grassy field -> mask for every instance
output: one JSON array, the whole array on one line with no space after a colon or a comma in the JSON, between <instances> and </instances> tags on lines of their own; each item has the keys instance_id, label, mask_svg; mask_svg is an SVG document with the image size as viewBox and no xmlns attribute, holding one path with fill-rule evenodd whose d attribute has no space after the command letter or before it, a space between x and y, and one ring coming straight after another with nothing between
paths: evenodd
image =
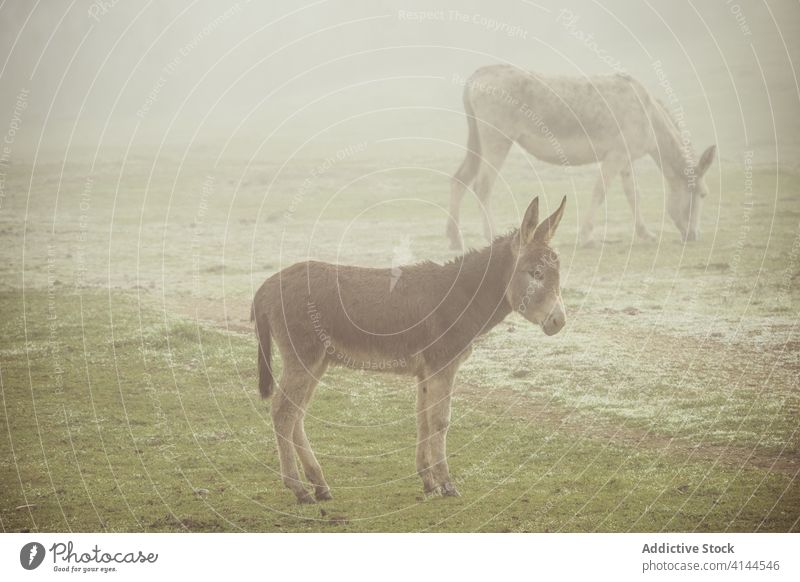
<instances>
[{"instance_id":1,"label":"grassy field","mask_svg":"<svg viewBox=\"0 0 800 582\"><path fill-rule=\"evenodd\" d=\"M568 325L552 339L514 315L481 340L460 373L449 440L450 466L463 497L424 499L414 468L414 391L409 379L343 370L332 370L318 389L306 426L336 499L318 506L298 506L281 483L268 406L257 397L255 340L248 321L251 294L267 275L306 257L374 266L452 257L444 237L447 178L457 161L390 143L354 144L283 163L156 156L65 165L18 166L9 177L0 215L0 307L2 335L0 346L0 524L5 531L792 531L800 530L800 340L797 327L800 302L800 177L787 171L726 161L712 169L701 242L684 246L663 212L662 184L651 164L639 164L645 218L660 237L653 243L637 243L622 190L617 183L598 222L598 247L577 248L577 226L588 201L595 170L533 165L518 152L509 161L493 199L499 224L512 228L532 195L539 194L550 207L567 193L570 207L554 243L560 250ZM477 205L467 199L463 220L468 244L482 246Z\"/></svg>"}]
</instances>

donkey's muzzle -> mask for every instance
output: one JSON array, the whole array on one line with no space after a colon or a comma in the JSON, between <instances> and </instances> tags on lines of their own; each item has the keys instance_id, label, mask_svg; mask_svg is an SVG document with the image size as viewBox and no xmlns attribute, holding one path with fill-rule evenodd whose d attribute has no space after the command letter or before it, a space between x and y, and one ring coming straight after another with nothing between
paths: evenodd
<instances>
[{"instance_id":1,"label":"donkey's muzzle","mask_svg":"<svg viewBox=\"0 0 800 582\"><path fill-rule=\"evenodd\" d=\"M566 318L563 310L554 310L541 325L543 330L546 335L551 336L557 334L564 326L566 322Z\"/></svg>"}]
</instances>

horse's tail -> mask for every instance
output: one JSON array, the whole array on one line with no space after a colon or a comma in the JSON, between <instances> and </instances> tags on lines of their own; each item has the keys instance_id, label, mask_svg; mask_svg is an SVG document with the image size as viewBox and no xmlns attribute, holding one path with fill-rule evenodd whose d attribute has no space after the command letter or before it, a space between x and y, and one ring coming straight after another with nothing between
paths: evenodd
<instances>
[{"instance_id":1,"label":"horse's tail","mask_svg":"<svg viewBox=\"0 0 800 582\"><path fill-rule=\"evenodd\" d=\"M269 325L269 321L265 314L260 317L256 317L255 302L251 307L251 321L255 321L255 329L258 342L258 360L259 388L260 394L263 399L267 399L272 395L274 382L271 365L271 335Z\"/></svg>"},{"instance_id":2,"label":"horse's tail","mask_svg":"<svg viewBox=\"0 0 800 582\"><path fill-rule=\"evenodd\" d=\"M468 126L468 134L467 149L465 157L461 165L455 174L453 178L463 184L469 186L476 176L480 167L481 153L481 146L477 122L471 102L470 95L470 84L467 84L464 89L463 98L464 108L466 113Z\"/></svg>"}]
</instances>

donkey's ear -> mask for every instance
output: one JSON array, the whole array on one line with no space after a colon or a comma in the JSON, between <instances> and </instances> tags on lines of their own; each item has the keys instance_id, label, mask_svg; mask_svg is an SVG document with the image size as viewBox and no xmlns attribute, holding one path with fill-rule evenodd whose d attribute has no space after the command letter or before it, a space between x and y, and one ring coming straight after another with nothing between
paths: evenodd
<instances>
[{"instance_id":1,"label":"donkey's ear","mask_svg":"<svg viewBox=\"0 0 800 582\"><path fill-rule=\"evenodd\" d=\"M532 240L538 224L539 208L539 200L536 196L527 209L520 228L522 243L527 244Z\"/></svg>"},{"instance_id":2,"label":"donkey's ear","mask_svg":"<svg viewBox=\"0 0 800 582\"><path fill-rule=\"evenodd\" d=\"M539 242L546 243L550 241L554 234L557 227L560 222L564 212L566 201L566 195L557 210L539 225L534 234L534 239Z\"/></svg>"},{"instance_id":3,"label":"donkey's ear","mask_svg":"<svg viewBox=\"0 0 800 582\"><path fill-rule=\"evenodd\" d=\"M699 177L705 174L708 169L714 160L716 152L716 145L712 145L705 150L701 156L699 161L696 166L695 175Z\"/></svg>"}]
</instances>

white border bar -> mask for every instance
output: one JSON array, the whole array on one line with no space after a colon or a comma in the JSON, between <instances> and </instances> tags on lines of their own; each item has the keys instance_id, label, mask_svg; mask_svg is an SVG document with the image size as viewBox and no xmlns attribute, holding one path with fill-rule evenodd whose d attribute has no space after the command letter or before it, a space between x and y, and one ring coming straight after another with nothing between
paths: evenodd
<instances>
[{"instance_id":1,"label":"white border bar","mask_svg":"<svg viewBox=\"0 0 800 582\"><path fill-rule=\"evenodd\" d=\"M179 580L229 580L258 578L268 580L340 580L423 579L445 580L454 578L497 580L581 579L640 580L652 579L723 580L799 580L798 555L800 536L791 534L352 534L0 534L0 577L4 580L140 580L144 578ZM47 553L40 566L28 572L20 564L20 550L31 541L43 544ZM127 553L135 557L158 553L155 563L99 563L95 560L124 559ZM72 541L73 555L67 559L65 548ZM710 554L712 545L728 551ZM114 571L101 573L102 567L115 567ZM712 571L702 564L715 564ZM99 569L83 572L83 567Z\"/></svg>"}]
</instances>

